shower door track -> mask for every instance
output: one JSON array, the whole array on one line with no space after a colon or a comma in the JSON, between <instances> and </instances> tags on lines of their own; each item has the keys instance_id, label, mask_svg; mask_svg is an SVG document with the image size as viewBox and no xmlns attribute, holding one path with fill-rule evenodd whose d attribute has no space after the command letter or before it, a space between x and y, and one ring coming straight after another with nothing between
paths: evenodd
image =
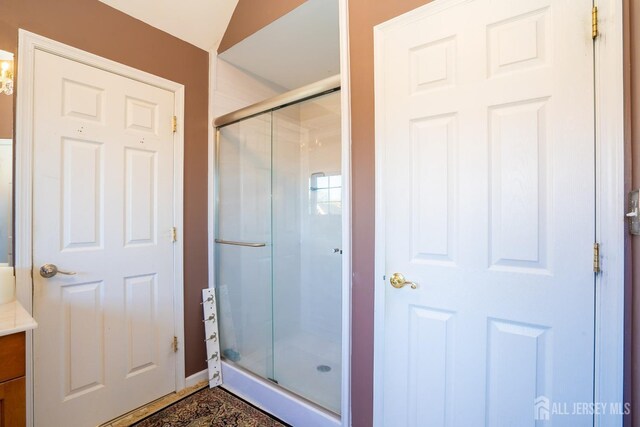
<instances>
[{"instance_id":1,"label":"shower door track","mask_svg":"<svg viewBox=\"0 0 640 427\"><path fill-rule=\"evenodd\" d=\"M274 97L235 111L216 118L213 122L214 127L218 128L232 124L237 122L266 112L276 110L300 102L339 90L340 88L340 76L339 74L299 88Z\"/></svg>"}]
</instances>

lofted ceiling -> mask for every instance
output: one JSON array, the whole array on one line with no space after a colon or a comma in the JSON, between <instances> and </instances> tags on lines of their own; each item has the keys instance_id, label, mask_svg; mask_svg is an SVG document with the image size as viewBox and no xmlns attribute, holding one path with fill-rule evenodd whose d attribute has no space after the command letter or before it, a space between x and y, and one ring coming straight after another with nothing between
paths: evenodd
<instances>
[{"instance_id":1,"label":"lofted ceiling","mask_svg":"<svg viewBox=\"0 0 640 427\"><path fill-rule=\"evenodd\" d=\"M301 5L220 54L220 58L236 66L286 89L294 89L340 73L339 34L339 16L338 0L308 0Z\"/></svg>"},{"instance_id":2,"label":"lofted ceiling","mask_svg":"<svg viewBox=\"0 0 640 427\"><path fill-rule=\"evenodd\" d=\"M339 37L338 0L306 0L298 7L229 48L219 55L221 59L279 86L286 89L293 89L339 73ZM179 4L173 0L99 0L104 3L146 23L207 51L216 51L222 39L239 0L182 0Z\"/></svg>"},{"instance_id":3,"label":"lofted ceiling","mask_svg":"<svg viewBox=\"0 0 640 427\"><path fill-rule=\"evenodd\" d=\"M178 3L174 0L99 0L102 2L135 18L185 41L196 46L208 51L217 49L238 1L239 0L182 0Z\"/></svg>"}]
</instances>

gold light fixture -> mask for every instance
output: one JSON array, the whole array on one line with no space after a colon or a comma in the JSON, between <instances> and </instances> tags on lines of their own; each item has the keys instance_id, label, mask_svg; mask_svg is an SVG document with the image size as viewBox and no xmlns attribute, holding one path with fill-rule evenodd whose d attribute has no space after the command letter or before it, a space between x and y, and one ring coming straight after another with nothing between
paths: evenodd
<instances>
[{"instance_id":1,"label":"gold light fixture","mask_svg":"<svg viewBox=\"0 0 640 427\"><path fill-rule=\"evenodd\" d=\"M0 61L0 93L7 95L13 95L13 79L12 62L8 61Z\"/></svg>"}]
</instances>

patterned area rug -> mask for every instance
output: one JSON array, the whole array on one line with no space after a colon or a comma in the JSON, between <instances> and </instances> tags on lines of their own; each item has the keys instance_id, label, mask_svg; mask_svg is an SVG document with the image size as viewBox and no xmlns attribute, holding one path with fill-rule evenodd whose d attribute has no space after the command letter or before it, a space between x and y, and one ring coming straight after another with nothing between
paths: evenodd
<instances>
[{"instance_id":1,"label":"patterned area rug","mask_svg":"<svg viewBox=\"0 0 640 427\"><path fill-rule=\"evenodd\" d=\"M281 427L288 426L230 393L218 387L212 389L206 388L189 396L135 424L134 427L206 427L223 426L230 427L234 426L243 427Z\"/></svg>"}]
</instances>

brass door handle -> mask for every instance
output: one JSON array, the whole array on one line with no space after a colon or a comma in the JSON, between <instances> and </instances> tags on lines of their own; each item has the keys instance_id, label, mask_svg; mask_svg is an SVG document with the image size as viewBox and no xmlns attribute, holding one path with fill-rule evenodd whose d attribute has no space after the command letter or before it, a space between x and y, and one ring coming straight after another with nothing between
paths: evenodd
<instances>
[{"instance_id":1,"label":"brass door handle","mask_svg":"<svg viewBox=\"0 0 640 427\"><path fill-rule=\"evenodd\" d=\"M404 287L405 285L409 285L412 289L417 289L418 285L416 283L409 281L407 281L403 275L399 273L394 273L390 278L390 282L393 287L398 289Z\"/></svg>"}]
</instances>

